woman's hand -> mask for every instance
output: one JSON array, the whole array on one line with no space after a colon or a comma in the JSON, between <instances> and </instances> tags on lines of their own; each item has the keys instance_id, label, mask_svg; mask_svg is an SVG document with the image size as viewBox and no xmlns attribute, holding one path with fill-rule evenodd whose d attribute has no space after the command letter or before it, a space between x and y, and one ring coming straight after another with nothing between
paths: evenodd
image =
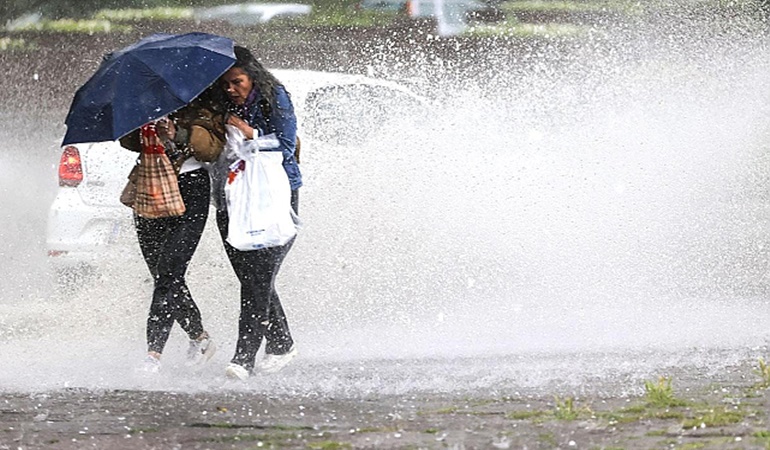
<instances>
[{"instance_id":1,"label":"woman's hand","mask_svg":"<svg viewBox=\"0 0 770 450\"><path fill-rule=\"evenodd\" d=\"M254 138L254 128L250 126L247 122L240 118L234 115L229 115L227 120L227 124L233 125L241 131L244 135L245 139L250 140Z\"/></svg>"},{"instance_id":2,"label":"woman's hand","mask_svg":"<svg viewBox=\"0 0 770 450\"><path fill-rule=\"evenodd\" d=\"M173 141L176 135L176 128L173 121L166 118L162 118L156 122L156 131L158 136L162 142L169 141Z\"/></svg>"}]
</instances>

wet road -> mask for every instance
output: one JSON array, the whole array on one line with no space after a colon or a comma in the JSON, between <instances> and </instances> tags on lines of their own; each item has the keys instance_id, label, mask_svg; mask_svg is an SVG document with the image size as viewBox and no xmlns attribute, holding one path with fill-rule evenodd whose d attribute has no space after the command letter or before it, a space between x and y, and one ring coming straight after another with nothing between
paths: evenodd
<instances>
[{"instance_id":1,"label":"wet road","mask_svg":"<svg viewBox=\"0 0 770 450\"><path fill-rule=\"evenodd\" d=\"M751 357L768 349L708 351L695 351L667 354L660 352L585 355L572 353L465 360L413 360L363 361L328 363L302 358L279 374L255 377L244 383L216 381L207 374L197 375L199 384L193 386L192 377L181 373L135 382L134 389L90 388L36 389L22 393L4 390L0 402L0 448L46 449L263 448L657 448L691 444L703 448L764 448L769 397ZM650 406L643 382L669 376L681 405L663 408ZM129 385L129 372L123 380L104 383ZM728 415L729 420L715 417L714 410ZM658 361L667 360L663 366L649 365L650 360Z\"/></svg>"}]
</instances>

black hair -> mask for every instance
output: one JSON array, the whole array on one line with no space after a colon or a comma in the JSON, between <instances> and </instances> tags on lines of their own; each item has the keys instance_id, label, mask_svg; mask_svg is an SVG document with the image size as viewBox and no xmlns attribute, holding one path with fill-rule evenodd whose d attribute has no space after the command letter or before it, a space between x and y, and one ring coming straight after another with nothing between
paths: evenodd
<instances>
[{"instance_id":1,"label":"black hair","mask_svg":"<svg viewBox=\"0 0 770 450\"><path fill-rule=\"evenodd\" d=\"M275 87L281 84L279 80L260 64L250 51L244 47L235 45L234 50L236 61L232 67L242 69L249 77L254 85L258 88L261 98L258 103L264 108L265 101L271 110L275 105Z\"/></svg>"},{"instance_id":2,"label":"black hair","mask_svg":"<svg viewBox=\"0 0 770 450\"><path fill-rule=\"evenodd\" d=\"M192 103L197 103L210 110L216 112L226 112L224 107L226 100L226 96L220 86L216 82L205 89L199 96L194 99Z\"/></svg>"}]
</instances>

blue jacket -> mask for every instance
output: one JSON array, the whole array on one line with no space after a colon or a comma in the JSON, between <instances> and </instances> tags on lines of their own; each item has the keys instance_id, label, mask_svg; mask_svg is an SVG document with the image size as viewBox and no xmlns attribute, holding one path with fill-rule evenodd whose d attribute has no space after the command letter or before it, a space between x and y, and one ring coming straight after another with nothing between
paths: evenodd
<instances>
[{"instance_id":1,"label":"blue jacket","mask_svg":"<svg viewBox=\"0 0 770 450\"><path fill-rule=\"evenodd\" d=\"M283 86L275 86L275 106L271 108L269 117L265 117L261 108L256 104L250 109L248 123L263 135L275 133L281 145L273 151L283 151L283 166L289 178L291 189L295 190L302 186L302 176L297 162L294 155L296 142L297 122L290 96Z\"/></svg>"},{"instance_id":2,"label":"blue jacket","mask_svg":"<svg viewBox=\"0 0 770 450\"><path fill-rule=\"evenodd\" d=\"M276 101L267 118L263 114L257 102L244 107L245 111L238 111L239 116L244 117L259 135L274 133L279 141L279 147L273 151L282 151L283 157L283 166L289 178L291 189L295 190L302 186L302 179L299 167L294 156L294 152L296 144L296 118L290 96L282 86L277 86L276 91ZM218 210L226 211L226 202L224 189L228 176L229 164L235 161L236 156L223 151L218 159L211 167L209 172L212 178L212 198Z\"/></svg>"}]
</instances>

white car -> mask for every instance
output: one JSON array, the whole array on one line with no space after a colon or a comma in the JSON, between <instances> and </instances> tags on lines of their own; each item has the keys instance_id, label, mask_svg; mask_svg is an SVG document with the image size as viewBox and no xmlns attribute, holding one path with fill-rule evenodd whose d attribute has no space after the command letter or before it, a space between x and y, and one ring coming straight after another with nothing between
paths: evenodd
<instances>
[{"instance_id":1,"label":"white car","mask_svg":"<svg viewBox=\"0 0 770 450\"><path fill-rule=\"evenodd\" d=\"M55 199L49 209L46 244L50 262L62 282L70 283L98 272L101 259L113 257L118 252L139 252L132 220L132 211L119 202L119 195L126 182L126 178L138 155L122 148L117 142L100 142L64 146L58 170L60 186ZM276 77L285 84L292 97L298 120L298 133L303 140L303 151L308 152L314 151L312 145L327 142L337 144L360 142L375 130L388 125L388 117L396 118L406 110L428 107L427 100L399 83L362 76L312 71L272 70Z\"/></svg>"}]
</instances>

